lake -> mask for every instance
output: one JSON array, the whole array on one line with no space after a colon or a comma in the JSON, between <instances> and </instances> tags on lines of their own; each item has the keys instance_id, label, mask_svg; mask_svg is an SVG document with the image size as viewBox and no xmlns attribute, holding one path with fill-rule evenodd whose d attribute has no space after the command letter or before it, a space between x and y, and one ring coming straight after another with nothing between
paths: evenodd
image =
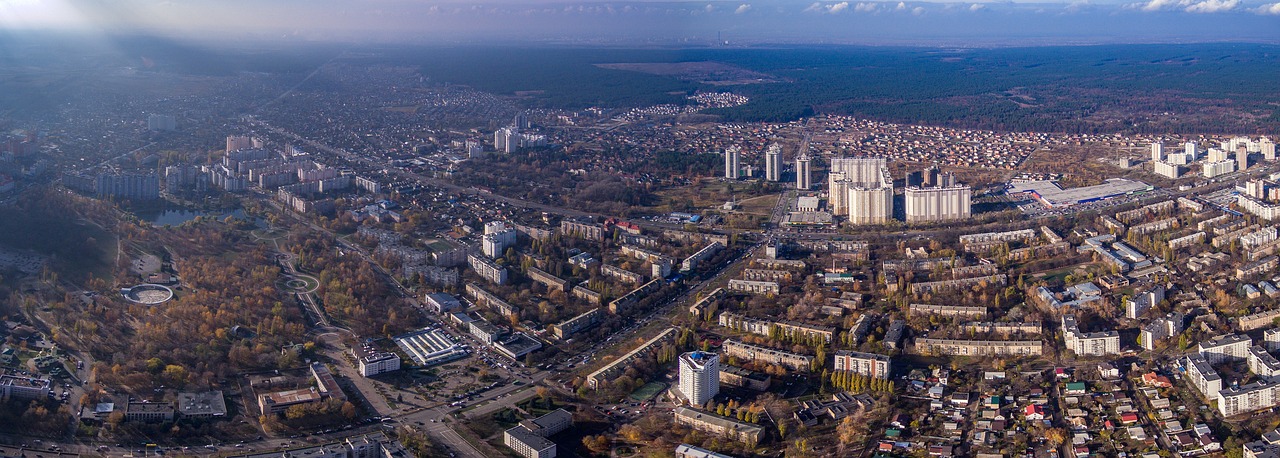
<instances>
[{"instance_id":1,"label":"lake","mask_svg":"<svg viewBox=\"0 0 1280 458\"><path fill-rule=\"evenodd\" d=\"M187 209L168 209L170 210L139 212L136 214L140 219L151 222L154 226L162 226L169 225L176 226L201 216L214 217L218 219L222 219L228 216L232 216L238 218L246 218L243 209L206 211L202 211Z\"/></svg>"}]
</instances>

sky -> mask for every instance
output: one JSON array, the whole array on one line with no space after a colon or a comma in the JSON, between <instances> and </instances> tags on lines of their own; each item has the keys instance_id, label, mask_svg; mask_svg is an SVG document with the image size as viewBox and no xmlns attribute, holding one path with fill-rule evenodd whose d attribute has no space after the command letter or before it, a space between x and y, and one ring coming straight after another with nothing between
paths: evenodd
<instances>
[{"instance_id":1,"label":"sky","mask_svg":"<svg viewBox=\"0 0 1280 458\"><path fill-rule=\"evenodd\" d=\"M900 1L604 1L528 1L504 0L485 2L389 0L0 0L0 32L38 31L153 34L216 42L271 39L301 41L402 42L424 44L480 43L485 42L625 45L746 45L770 43L884 44L962 46L1178 42L1280 42L1280 3L1267 0L1136 0Z\"/></svg>"}]
</instances>

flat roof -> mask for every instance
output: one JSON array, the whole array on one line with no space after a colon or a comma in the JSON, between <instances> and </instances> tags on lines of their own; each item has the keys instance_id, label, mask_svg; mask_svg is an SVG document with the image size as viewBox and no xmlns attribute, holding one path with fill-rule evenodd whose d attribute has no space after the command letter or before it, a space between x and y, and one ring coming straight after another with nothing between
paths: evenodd
<instances>
[{"instance_id":1,"label":"flat roof","mask_svg":"<svg viewBox=\"0 0 1280 458\"><path fill-rule=\"evenodd\" d=\"M178 410L185 415L206 415L221 416L227 413L225 402L222 390L195 393L183 392L177 394Z\"/></svg>"},{"instance_id":2,"label":"flat roof","mask_svg":"<svg viewBox=\"0 0 1280 458\"><path fill-rule=\"evenodd\" d=\"M1093 200L1098 200L1139 191L1145 191L1153 188L1148 184L1138 181L1121 178L1111 178L1101 184L1067 189L1063 189L1055 182L1046 180L1025 182L1011 183L1009 192L1020 192L1033 193L1052 206L1070 205Z\"/></svg>"},{"instance_id":3,"label":"flat roof","mask_svg":"<svg viewBox=\"0 0 1280 458\"><path fill-rule=\"evenodd\" d=\"M292 404L316 401L321 399L321 395L313 388L300 389L268 393L261 396L269 403L276 404Z\"/></svg>"}]
</instances>

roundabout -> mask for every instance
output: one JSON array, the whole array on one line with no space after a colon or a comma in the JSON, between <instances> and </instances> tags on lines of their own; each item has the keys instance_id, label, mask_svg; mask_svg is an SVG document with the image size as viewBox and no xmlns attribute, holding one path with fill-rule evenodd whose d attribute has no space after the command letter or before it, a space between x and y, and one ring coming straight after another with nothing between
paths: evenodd
<instances>
[{"instance_id":1,"label":"roundabout","mask_svg":"<svg viewBox=\"0 0 1280 458\"><path fill-rule=\"evenodd\" d=\"M307 275L286 275L277 282L277 287L285 292L301 294L311 293L317 290L319 286L318 279Z\"/></svg>"},{"instance_id":2,"label":"roundabout","mask_svg":"<svg viewBox=\"0 0 1280 458\"><path fill-rule=\"evenodd\" d=\"M172 290L166 286L155 284L141 284L129 288L125 288L121 290L123 297L130 302L146 305L157 305L168 301L172 299L174 294Z\"/></svg>"}]
</instances>

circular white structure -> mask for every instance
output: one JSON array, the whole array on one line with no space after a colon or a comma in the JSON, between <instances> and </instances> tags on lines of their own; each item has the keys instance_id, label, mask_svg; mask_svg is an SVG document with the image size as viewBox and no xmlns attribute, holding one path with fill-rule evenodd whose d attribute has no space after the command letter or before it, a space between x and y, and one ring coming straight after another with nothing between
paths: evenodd
<instances>
[{"instance_id":1,"label":"circular white structure","mask_svg":"<svg viewBox=\"0 0 1280 458\"><path fill-rule=\"evenodd\" d=\"M122 294L125 299L131 302L147 305L154 305L166 302L172 299L173 295L173 291L169 288L165 286L156 284L141 284L130 288L122 289Z\"/></svg>"}]
</instances>

